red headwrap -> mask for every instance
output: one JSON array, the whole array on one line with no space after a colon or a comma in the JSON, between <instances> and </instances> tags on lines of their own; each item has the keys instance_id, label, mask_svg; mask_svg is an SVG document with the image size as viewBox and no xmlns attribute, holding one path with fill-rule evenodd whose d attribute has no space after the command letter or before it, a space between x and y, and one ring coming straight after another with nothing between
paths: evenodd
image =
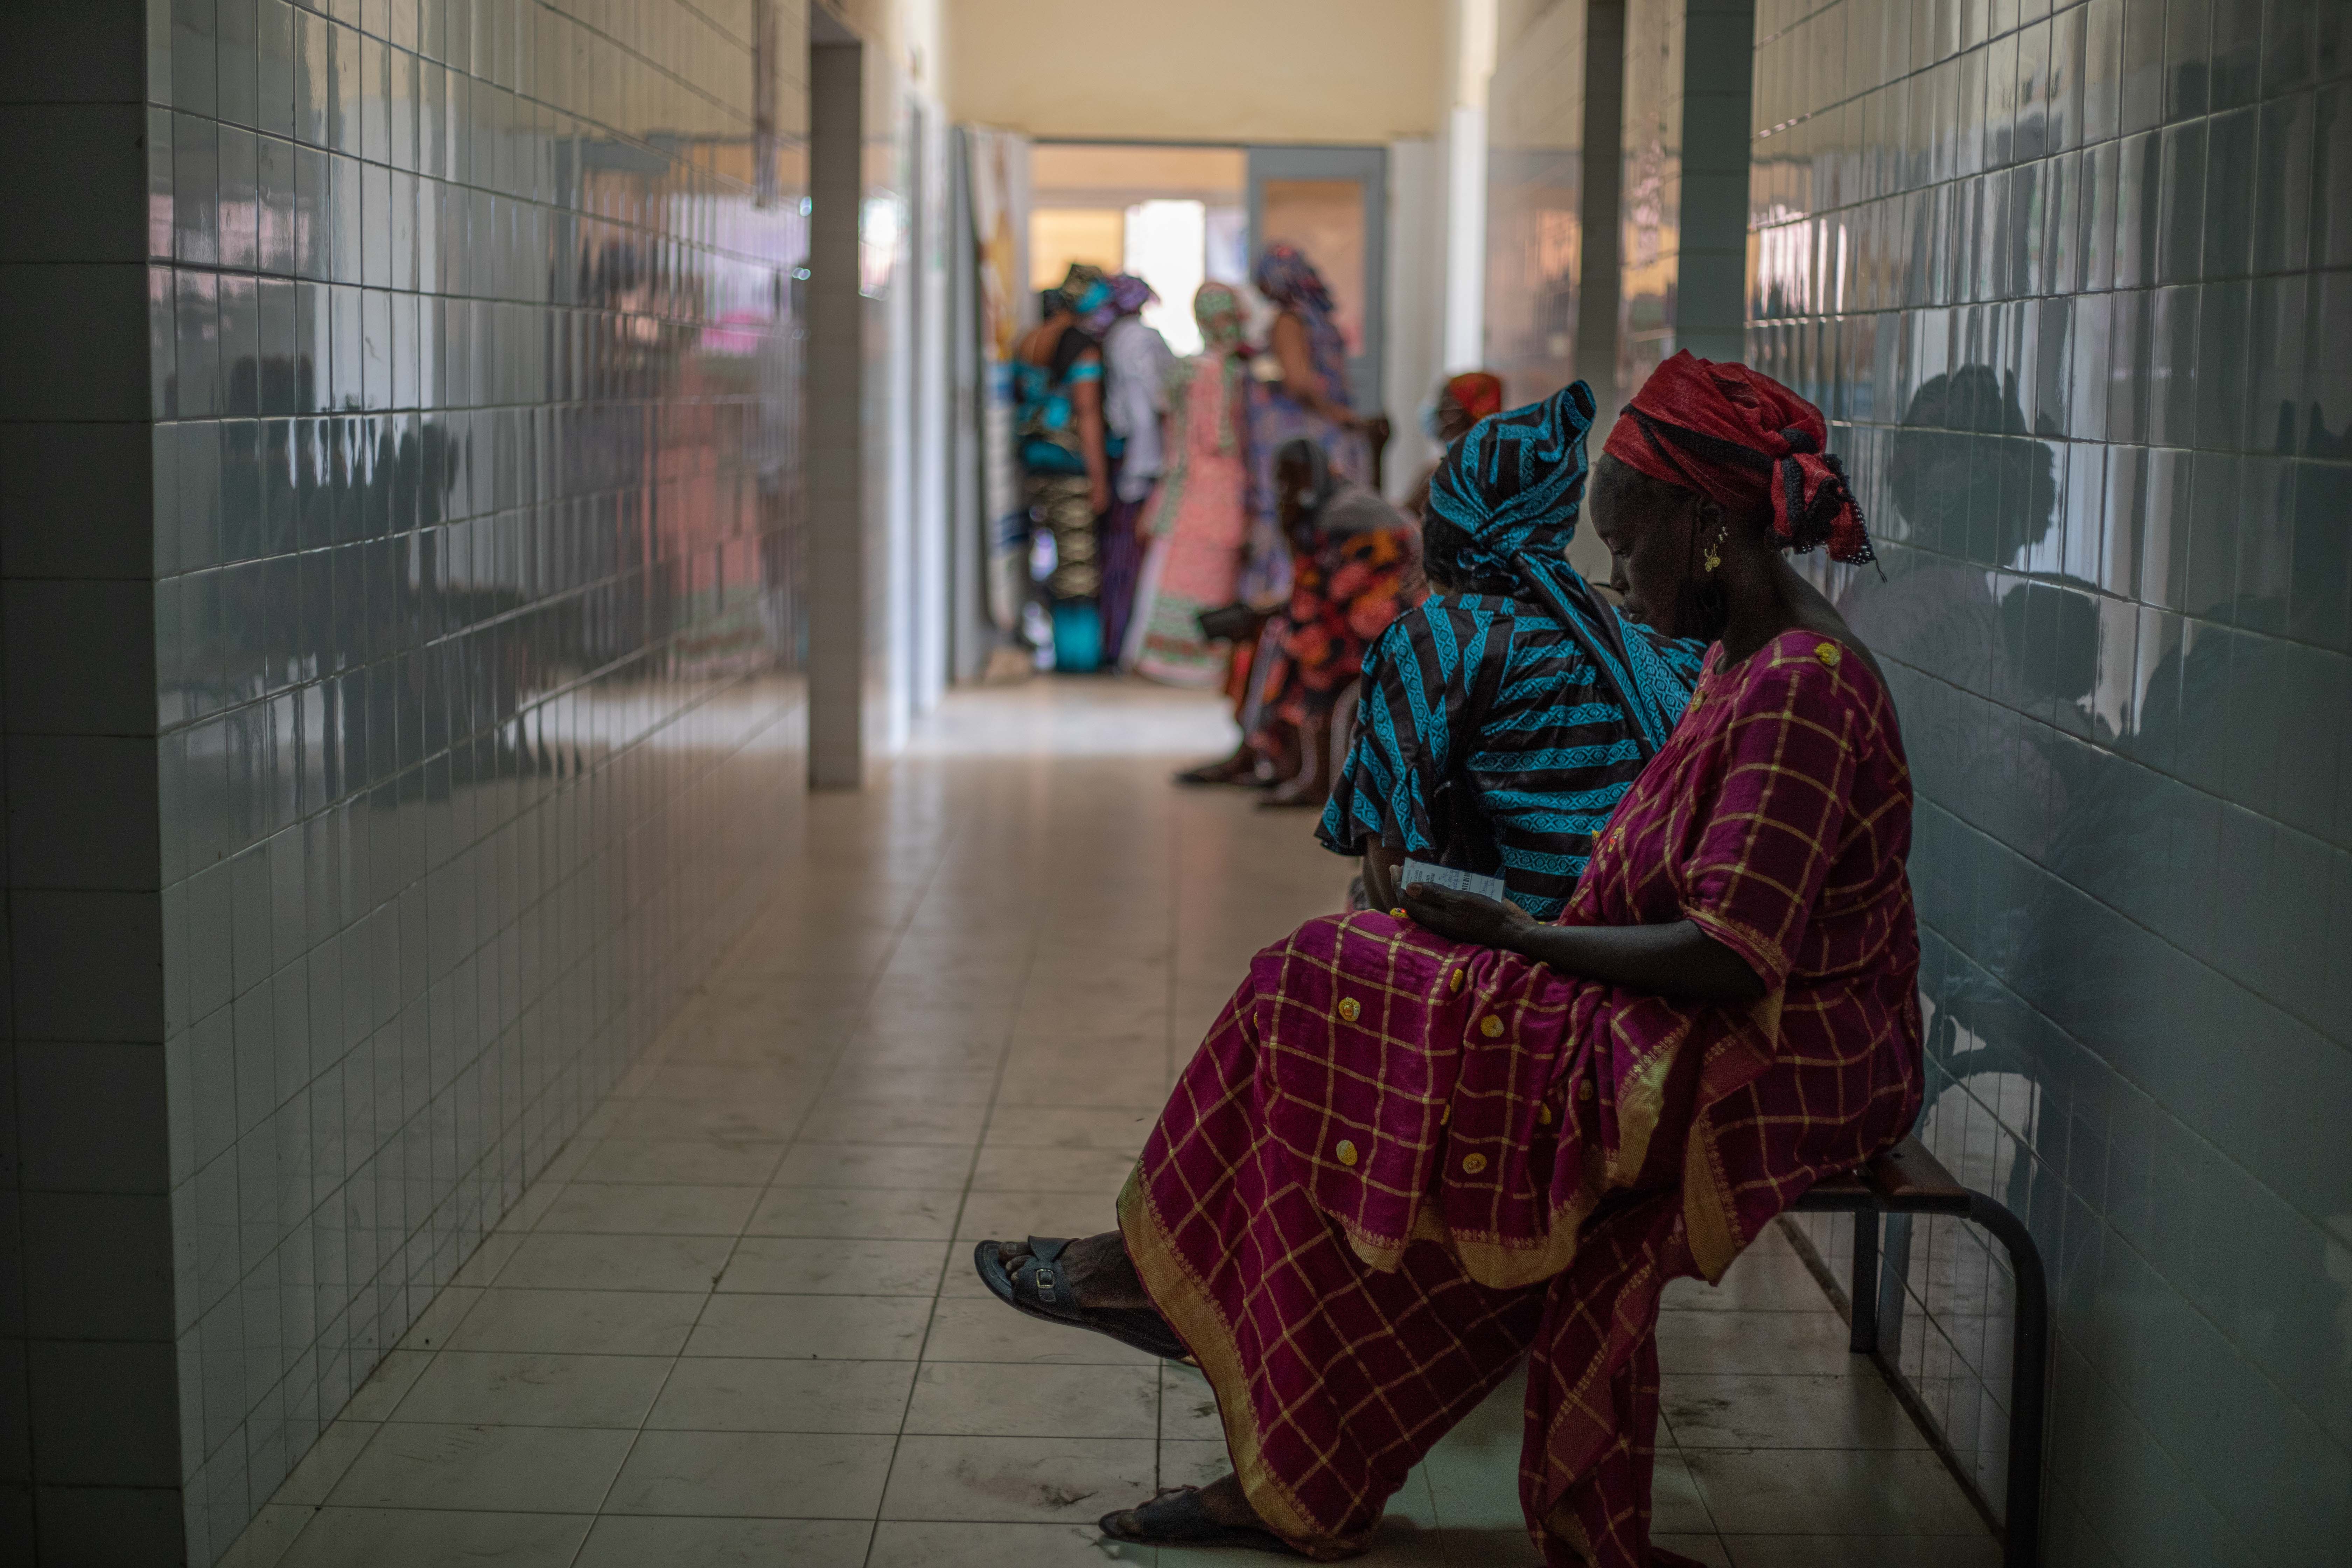
<instances>
[{"instance_id":1,"label":"red headwrap","mask_svg":"<svg viewBox=\"0 0 2352 1568\"><path fill-rule=\"evenodd\" d=\"M1489 373L1480 371L1455 374L1445 383L1445 392L1474 423L1502 411L1504 393L1502 380Z\"/></svg>"},{"instance_id":2,"label":"red headwrap","mask_svg":"<svg viewBox=\"0 0 2352 1568\"><path fill-rule=\"evenodd\" d=\"M1822 450L1828 430L1821 410L1775 380L1737 362L1708 362L1683 350L1660 364L1622 414L1603 446L1604 453L1653 478L1696 490L1717 500L1735 516L1769 510L1776 536L1801 552L1826 543L1834 561L1857 563L1875 559L1860 510L1848 488L1839 458Z\"/></svg>"}]
</instances>

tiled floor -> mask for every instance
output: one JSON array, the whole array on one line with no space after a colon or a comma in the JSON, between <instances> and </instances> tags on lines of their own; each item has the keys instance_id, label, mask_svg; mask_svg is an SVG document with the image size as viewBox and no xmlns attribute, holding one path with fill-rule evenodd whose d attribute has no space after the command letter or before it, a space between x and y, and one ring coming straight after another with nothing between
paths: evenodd
<instances>
[{"instance_id":1,"label":"tiled floor","mask_svg":"<svg viewBox=\"0 0 2352 1568\"><path fill-rule=\"evenodd\" d=\"M1045 683L958 697L870 792L816 799L797 865L741 949L369 1381L231 1554L238 1568L784 1564L806 1568L1155 1562L1096 1543L1093 1519L1163 1484L1209 1479L1224 1466L1205 1384L1097 1337L1032 1323L986 1299L964 1259L973 1237L1097 1231L1172 1076L1256 947L1338 900L1346 867L1312 846L1307 816L1255 812L1244 796L1171 788L1171 763L1221 749L1223 721L1204 700L1107 682ZM1665 1409L1655 1493L1660 1542L1735 1568L1981 1568L1998 1560L1977 1518L1867 1365L1844 1353L1843 1325L1777 1234L1741 1260L1721 1290L1676 1286L1660 1330ZM1518 1418L1509 1389L1443 1443L1398 1498L1370 1563L1464 1566L1533 1563L1515 1498Z\"/></svg>"}]
</instances>

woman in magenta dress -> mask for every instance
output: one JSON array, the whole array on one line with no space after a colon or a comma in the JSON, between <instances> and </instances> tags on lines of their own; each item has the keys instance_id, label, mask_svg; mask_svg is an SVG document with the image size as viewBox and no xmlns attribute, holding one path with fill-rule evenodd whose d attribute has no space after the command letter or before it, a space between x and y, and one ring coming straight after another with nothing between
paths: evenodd
<instances>
[{"instance_id":1,"label":"woman in magenta dress","mask_svg":"<svg viewBox=\"0 0 2352 1568\"><path fill-rule=\"evenodd\" d=\"M1922 1095L1916 933L1906 869L1912 798L1895 714L1870 654L1781 553L1826 544L1839 561L1868 560L1869 544L1815 408L1766 376L1682 354L1662 365L1617 424L1596 471L1593 504L1628 615L1717 642L1683 721L1621 803L1557 924L1472 895L1408 885L1405 910L1317 920L1263 952L1181 1079L1118 1205L1120 1230L1080 1240L983 1243L974 1259L990 1289L1020 1310L1197 1360L1215 1393L1234 1474L1107 1515L1105 1534L1123 1542L1267 1546L1330 1561L1361 1549L1412 1465L1525 1358L1529 1369L1519 1493L1530 1533L1551 1565L1689 1565L1649 1542L1659 1291L1675 1277L1716 1279L1771 1219L1822 1175L1853 1167L1909 1131Z\"/></svg>"}]
</instances>

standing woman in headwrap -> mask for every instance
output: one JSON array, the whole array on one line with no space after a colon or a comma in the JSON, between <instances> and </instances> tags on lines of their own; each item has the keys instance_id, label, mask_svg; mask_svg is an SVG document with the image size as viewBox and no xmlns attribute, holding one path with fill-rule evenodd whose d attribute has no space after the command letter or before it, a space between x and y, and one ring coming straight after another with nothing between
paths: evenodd
<instances>
[{"instance_id":1,"label":"standing woman in headwrap","mask_svg":"<svg viewBox=\"0 0 2352 1568\"><path fill-rule=\"evenodd\" d=\"M1587 472L1585 438L1596 411L1589 388L1579 381L1539 404L1481 420L1454 443L1430 485L1422 522L1423 571L1434 593L1390 628L1367 657L1356 733L1318 834L1328 849L1365 858L1366 894L1374 909L1395 907L1398 868L1406 858L1463 873L1539 919L1553 918L1570 898L1611 813L1679 719L1698 673L1704 645L1626 618L1595 595L1565 557L1578 523Z\"/></svg>"},{"instance_id":2,"label":"standing woman in headwrap","mask_svg":"<svg viewBox=\"0 0 2352 1568\"><path fill-rule=\"evenodd\" d=\"M1226 659L1211 648L1199 626L1199 614L1234 601L1248 531L1245 367L1241 353L1244 319L1240 300L1229 285L1208 281L1197 290L1192 307L1204 341L1202 353L1175 363L1169 374L1165 400L1171 412L1163 480L1145 509L1139 525L1148 547L1127 649L1133 668L1152 679L1177 686L1212 689L1224 682Z\"/></svg>"},{"instance_id":3,"label":"standing woman in headwrap","mask_svg":"<svg viewBox=\"0 0 2352 1568\"><path fill-rule=\"evenodd\" d=\"M1244 596L1254 601L1280 595L1287 587L1286 557L1281 540L1273 464L1275 455L1287 441L1303 437L1321 447L1333 469L1343 478L1362 481L1370 478L1362 417L1353 409L1347 374L1348 348L1335 319L1336 303L1322 276L1306 256L1289 244L1267 246L1254 268L1251 283L1278 311L1269 331L1269 361L1277 375L1254 382L1251 404L1253 461L1253 557L1244 577Z\"/></svg>"},{"instance_id":4,"label":"standing woman in headwrap","mask_svg":"<svg viewBox=\"0 0 2352 1568\"><path fill-rule=\"evenodd\" d=\"M1097 602L1102 582L1095 523L1113 500L1103 403L1103 359L1099 342L1084 320L1110 300L1110 287L1097 268L1073 263L1059 289L1045 295L1045 318L1016 344L1013 365L1020 449L1033 526L1052 535L1056 561L1045 584L1057 668L1089 672L1100 663L1102 633Z\"/></svg>"},{"instance_id":5,"label":"standing woman in headwrap","mask_svg":"<svg viewBox=\"0 0 2352 1568\"><path fill-rule=\"evenodd\" d=\"M1318 919L1260 952L1171 1093L1116 1205L1119 1228L1080 1239L982 1242L973 1261L991 1293L1027 1313L1196 1362L1213 1391L1234 1473L1202 1488L1160 1494L1105 1517L1104 1535L1124 1543L1289 1549L1329 1562L1366 1548L1391 1498L1441 1436L1524 1364L1528 1377L1518 1496L1535 1545L1551 1568L1696 1568L1649 1539L1659 1387L1659 1294L1675 1278L1718 1279L1739 1252L1822 1175L1853 1168L1905 1136L1922 1103L1918 948L1907 876L1912 798L1895 710L1871 654L1783 554L1826 545L1838 561L1867 560L1870 548L1816 408L1766 376L1677 354L1654 374L1610 438L1593 496L1628 617L1716 641L1685 714L1618 805L1559 921L1427 882L1402 889L1402 910ZM1464 477L1480 490L1567 498L1557 435L1484 440ZM1517 591L1551 601L1568 572L1501 530L1486 535Z\"/></svg>"},{"instance_id":6,"label":"standing woman in headwrap","mask_svg":"<svg viewBox=\"0 0 2352 1568\"><path fill-rule=\"evenodd\" d=\"M1105 664L1120 663L1136 601L1144 548L1137 518L1160 478L1164 464L1162 420L1168 410L1165 384L1174 358L1160 333L1142 321L1139 313L1159 296L1143 279L1120 273L1108 279L1109 297L1084 324L1101 341L1106 371L1104 402L1108 451L1111 458L1113 497L1109 509L1099 518L1097 546L1102 573L1100 608Z\"/></svg>"}]
</instances>

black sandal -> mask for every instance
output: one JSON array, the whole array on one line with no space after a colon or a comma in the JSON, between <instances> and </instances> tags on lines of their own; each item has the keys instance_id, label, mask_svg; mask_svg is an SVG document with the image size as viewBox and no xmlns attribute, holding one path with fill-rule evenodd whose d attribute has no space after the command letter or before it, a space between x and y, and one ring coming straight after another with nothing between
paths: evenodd
<instances>
[{"instance_id":1,"label":"black sandal","mask_svg":"<svg viewBox=\"0 0 2352 1568\"><path fill-rule=\"evenodd\" d=\"M1019 1312L1047 1321L1095 1331L1137 1350L1169 1360L1188 1361L1191 1354L1162 1316L1152 1309L1087 1309L1070 1301L1056 1262L1071 1239L1028 1237L1029 1256L1008 1269L1001 1259L998 1241L979 1242L973 1254L976 1270L992 1295Z\"/></svg>"},{"instance_id":2,"label":"black sandal","mask_svg":"<svg viewBox=\"0 0 2352 1568\"><path fill-rule=\"evenodd\" d=\"M1173 774L1173 782L1183 786L1231 786L1253 788L1269 787L1256 775L1255 761L1245 765L1233 759L1202 764Z\"/></svg>"},{"instance_id":3,"label":"black sandal","mask_svg":"<svg viewBox=\"0 0 2352 1568\"><path fill-rule=\"evenodd\" d=\"M1274 1533L1259 1527L1224 1525L1213 1520L1200 1501L1198 1487L1162 1488L1140 1507L1107 1513L1097 1522L1104 1537L1123 1543L1210 1549L1246 1549L1293 1556L1303 1555Z\"/></svg>"}]
</instances>

